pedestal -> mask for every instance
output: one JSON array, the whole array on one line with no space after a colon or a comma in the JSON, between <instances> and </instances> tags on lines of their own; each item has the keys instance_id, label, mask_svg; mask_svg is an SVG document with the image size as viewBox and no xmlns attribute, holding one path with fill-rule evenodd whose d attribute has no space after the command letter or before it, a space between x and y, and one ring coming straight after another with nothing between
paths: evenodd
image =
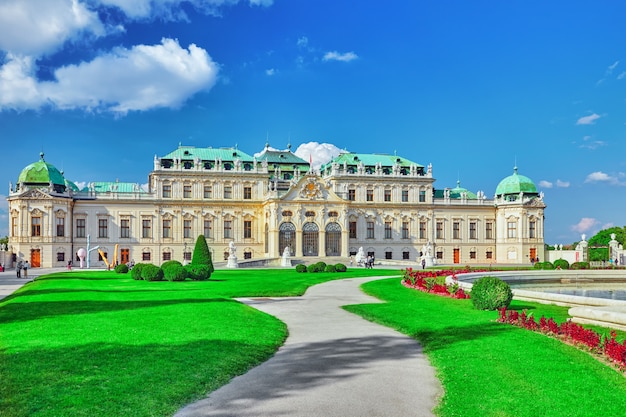
<instances>
[{"instance_id":1,"label":"pedestal","mask_svg":"<svg viewBox=\"0 0 626 417\"><path fill-rule=\"evenodd\" d=\"M229 268L238 268L238 264L237 257L234 255L230 255L228 258L226 267Z\"/></svg>"}]
</instances>

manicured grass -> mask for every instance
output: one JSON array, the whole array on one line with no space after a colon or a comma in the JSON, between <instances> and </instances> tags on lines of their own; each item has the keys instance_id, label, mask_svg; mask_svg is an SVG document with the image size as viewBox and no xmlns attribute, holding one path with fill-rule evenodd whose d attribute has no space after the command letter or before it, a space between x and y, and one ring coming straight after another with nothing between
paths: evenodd
<instances>
[{"instance_id":1,"label":"manicured grass","mask_svg":"<svg viewBox=\"0 0 626 417\"><path fill-rule=\"evenodd\" d=\"M286 327L277 319L234 301L231 297L300 295L310 286L327 280L358 276L399 274L399 271L350 269L345 273L299 274L291 270L242 270L217 271L207 282L156 282L134 281L129 276L106 272L74 271L43 276L0 302L0 416L169 416L184 405L227 383L231 378L268 359L283 342L287 334Z\"/></svg>"},{"instance_id":2,"label":"manicured grass","mask_svg":"<svg viewBox=\"0 0 626 417\"><path fill-rule=\"evenodd\" d=\"M496 322L497 312L474 311L470 300L454 300L404 288L396 278L368 283L363 287L367 293L387 301L383 304L349 306L345 308L373 321L390 326L419 340L433 365L444 387L445 393L436 411L442 417L461 416L465 417L506 416L510 417L623 415L626 404L626 378L619 372L585 352L543 335ZM514 301L511 308L530 310L538 318L543 314L560 322L566 319L567 308Z\"/></svg>"}]
</instances>

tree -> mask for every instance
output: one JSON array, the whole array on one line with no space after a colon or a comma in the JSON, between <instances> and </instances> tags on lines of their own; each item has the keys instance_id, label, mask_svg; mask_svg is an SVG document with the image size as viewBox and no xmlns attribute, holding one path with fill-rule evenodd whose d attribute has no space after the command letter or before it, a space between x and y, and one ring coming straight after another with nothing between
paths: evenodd
<instances>
[{"instance_id":1,"label":"tree","mask_svg":"<svg viewBox=\"0 0 626 417\"><path fill-rule=\"evenodd\" d=\"M610 235L614 232L616 236L616 240L623 245L626 237L626 231L624 227L612 227L607 229L602 230L588 240L589 245L590 247L599 246L608 246L611 239Z\"/></svg>"},{"instance_id":2,"label":"tree","mask_svg":"<svg viewBox=\"0 0 626 417\"><path fill-rule=\"evenodd\" d=\"M214 269L212 262L212 259L210 251L204 235L199 235L196 242L192 256L191 265L207 265L209 269L209 275L213 273Z\"/></svg>"}]
</instances>

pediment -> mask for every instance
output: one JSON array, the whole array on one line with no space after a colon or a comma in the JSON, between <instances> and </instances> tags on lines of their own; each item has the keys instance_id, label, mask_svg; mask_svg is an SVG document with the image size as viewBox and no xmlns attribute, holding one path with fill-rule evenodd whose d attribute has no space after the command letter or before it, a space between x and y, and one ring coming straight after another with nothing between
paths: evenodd
<instances>
[{"instance_id":1,"label":"pediment","mask_svg":"<svg viewBox=\"0 0 626 417\"><path fill-rule=\"evenodd\" d=\"M281 199L283 201L306 202L318 201L321 202L344 202L344 200L335 194L327 184L320 176L307 174L302 177Z\"/></svg>"},{"instance_id":2,"label":"pediment","mask_svg":"<svg viewBox=\"0 0 626 417\"><path fill-rule=\"evenodd\" d=\"M24 198L42 200L40 199L49 200L53 199L53 197L39 189L32 189L27 191L20 195L20 198Z\"/></svg>"}]
</instances>

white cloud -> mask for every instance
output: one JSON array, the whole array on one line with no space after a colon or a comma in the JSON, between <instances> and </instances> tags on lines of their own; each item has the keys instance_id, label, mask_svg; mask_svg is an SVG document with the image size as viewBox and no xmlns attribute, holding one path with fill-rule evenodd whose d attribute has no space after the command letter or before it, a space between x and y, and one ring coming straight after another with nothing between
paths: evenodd
<instances>
[{"instance_id":1,"label":"white cloud","mask_svg":"<svg viewBox=\"0 0 626 417\"><path fill-rule=\"evenodd\" d=\"M192 7L202 14L218 14L221 8L245 2L251 6L270 7L274 0L0 0L0 110L26 110L47 107L55 109L84 109L90 111L111 111L120 114L130 111L165 107L176 108L197 92L210 89L217 81L218 65L213 62L205 50L192 44L187 49L181 48L176 40L164 39L160 45L138 45L102 52L90 61L50 68L53 79L42 80L38 76L38 60L63 49L69 43L88 51L92 39L125 31L123 24L132 21L143 23L155 19L168 20L187 19L184 8ZM112 14L110 8L117 8L122 12L115 15L120 23L106 23Z\"/></svg>"},{"instance_id":2,"label":"white cloud","mask_svg":"<svg viewBox=\"0 0 626 417\"><path fill-rule=\"evenodd\" d=\"M616 77L619 80L624 79L622 78L626 77L626 71L622 72Z\"/></svg>"},{"instance_id":3,"label":"white cloud","mask_svg":"<svg viewBox=\"0 0 626 417\"><path fill-rule=\"evenodd\" d=\"M8 54L6 63L0 67L0 110L7 108L15 109L19 110L40 107L43 102L38 86L37 80L33 76L36 69L32 58L28 57L19 57Z\"/></svg>"},{"instance_id":4,"label":"white cloud","mask_svg":"<svg viewBox=\"0 0 626 417\"><path fill-rule=\"evenodd\" d=\"M276 74L277 71L273 68L265 70L265 74L268 76L272 76Z\"/></svg>"},{"instance_id":5,"label":"white cloud","mask_svg":"<svg viewBox=\"0 0 626 417\"><path fill-rule=\"evenodd\" d=\"M167 20L175 20L186 19L187 15L181 7L184 3L193 7L200 12L211 15L219 15L221 7L237 4L240 0L99 0L99 4L116 7L123 11L127 17L138 20L159 18ZM263 6L267 7L273 5L273 0L249 0L248 3L252 6Z\"/></svg>"},{"instance_id":6,"label":"white cloud","mask_svg":"<svg viewBox=\"0 0 626 417\"><path fill-rule=\"evenodd\" d=\"M312 160L312 165L314 169L318 169L321 165L326 163L338 155L343 151L334 145L326 143L309 142L299 145L294 154L307 161Z\"/></svg>"},{"instance_id":7,"label":"white cloud","mask_svg":"<svg viewBox=\"0 0 626 417\"><path fill-rule=\"evenodd\" d=\"M583 218L578 222L580 223L570 226L571 230L581 233L587 232L597 225L598 225L599 221L597 219L593 218Z\"/></svg>"},{"instance_id":8,"label":"white cloud","mask_svg":"<svg viewBox=\"0 0 626 417\"><path fill-rule=\"evenodd\" d=\"M323 61L335 61L348 62L354 60L358 58L358 56L353 52L340 53L336 51L332 51L326 53L323 58Z\"/></svg>"},{"instance_id":9,"label":"white cloud","mask_svg":"<svg viewBox=\"0 0 626 417\"><path fill-rule=\"evenodd\" d=\"M104 26L95 11L89 9L86 3L75 0L2 0L0 4L0 50L22 56L39 56L54 52L60 48L66 41L76 39L82 34L88 34L100 36L105 33Z\"/></svg>"},{"instance_id":10,"label":"white cloud","mask_svg":"<svg viewBox=\"0 0 626 417\"><path fill-rule=\"evenodd\" d=\"M297 46L300 47L304 48L308 46L308 41L309 43L308 37L304 36L301 37L297 39Z\"/></svg>"},{"instance_id":11,"label":"white cloud","mask_svg":"<svg viewBox=\"0 0 626 417\"><path fill-rule=\"evenodd\" d=\"M619 61L615 61L613 64L608 67L606 71L607 75L611 74L615 68L619 65Z\"/></svg>"},{"instance_id":12,"label":"white cloud","mask_svg":"<svg viewBox=\"0 0 626 417\"><path fill-rule=\"evenodd\" d=\"M210 89L216 82L218 70L217 64L213 62L205 50L193 44L186 49L181 47L175 39L163 39L160 45L137 45L130 49L116 48L111 53L98 57L91 61L59 68L54 73L55 81L37 82L34 77L35 68L30 60L14 58L0 68L0 109L13 109L38 108L47 105L60 109L73 109L78 108L94 111L110 111L118 113L164 107L176 108L195 93Z\"/></svg>"},{"instance_id":13,"label":"white cloud","mask_svg":"<svg viewBox=\"0 0 626 417\"><path fill-rule=\"evenodd\" d=\"M595 121L601 117L601 116L595 113L591 114L592 115L582 117L577 120L576 125L585 125L594 124Z\"/></svg>"},{"instance_id":14,"label":"white cloud","mask_svg":"<svg viewBox=\"0 0 626 417\"><path fill-rule=\"evenodd\" d=\"M587 183L606 183L611 185L626 186L626 182L623 181L626 176L626 174L620 172L616 176L612 176L600 171L596 171L589 174L586 178L584 182Z\"/></svg>"},{"instance_id":15,"label":"white cloud","mask_svg":"<svg viewBox=\"0 0 626 417\"><path fill-rule=\"evenodd\" d=\"M556 184L557 187L562 188L567 188L570 186L570 182L568 181L562 181L559 179L557 179Z\"/></svg>"},{"instance_id":16,"label":"white cloud","mask_svg":"<svg viewBox=\"0 0 626 417\"><path fill-rule=\"evenodd\" d=\"M583 138L583 142L579 147L584 149L595 150L601 147L606 145L606 142L598 140L593 140L593 136L589 135L585 135Z\"/></svg>"},{"instance_id":17,"label":"white cloud","mask_svg":"<svg viewBox=\"0 0 626 417\"><path fill-rule=\"evenodd\" d=\"M553 183L546 180L541 180L538 184L540 187L545 188L551 188L553 187Z\"/></svg>"}]
</instances>

